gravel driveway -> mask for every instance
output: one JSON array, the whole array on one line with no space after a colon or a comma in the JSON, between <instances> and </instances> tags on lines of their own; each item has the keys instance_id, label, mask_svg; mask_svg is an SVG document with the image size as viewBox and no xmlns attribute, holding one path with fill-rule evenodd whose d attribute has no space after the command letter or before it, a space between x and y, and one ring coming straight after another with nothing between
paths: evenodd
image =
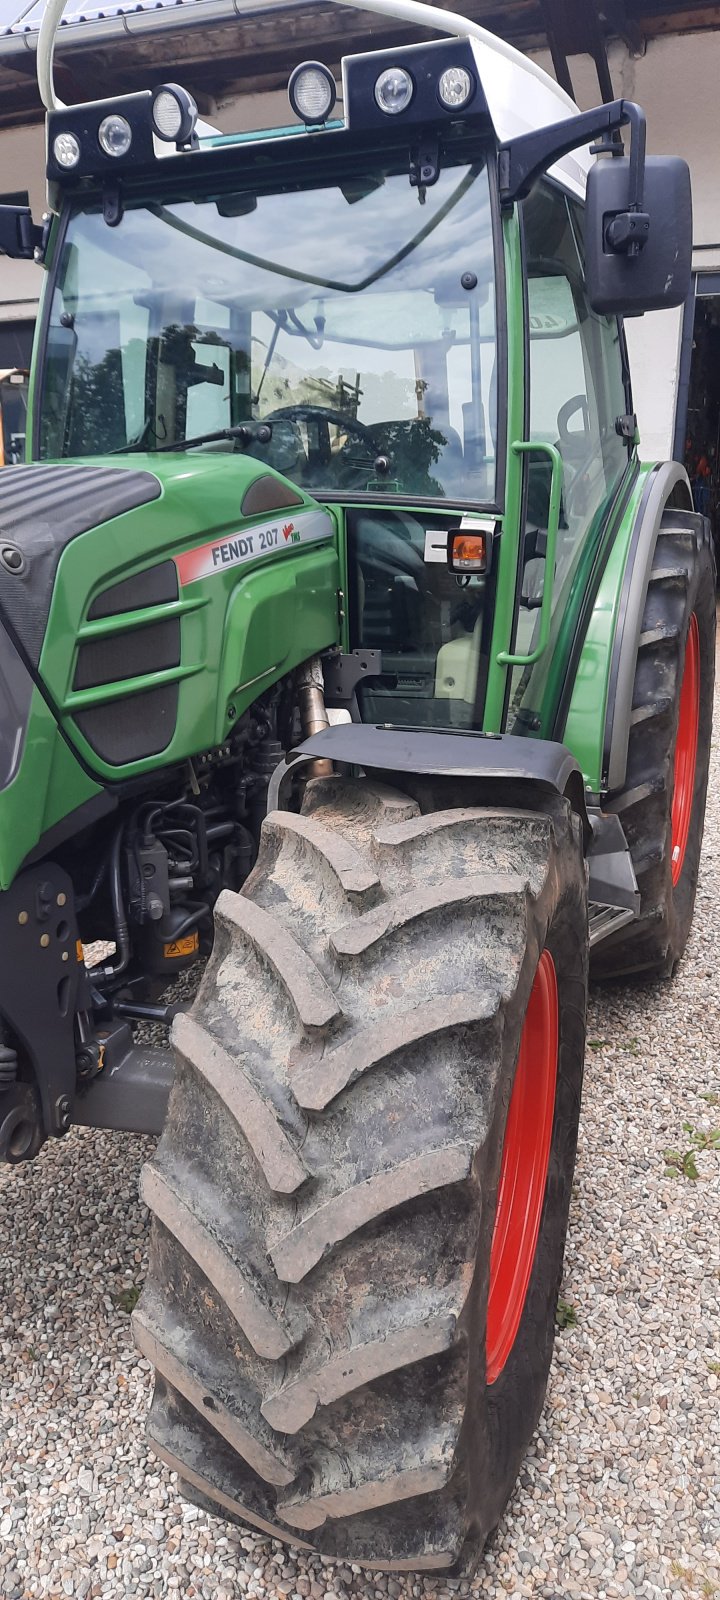
<instances>
[{"instance_id":1,"label":"gravel driveway","mask_svg":"<svg viewBox=\"0 0 720 1600\"><path fill-rule=\"evenodd\" d=\"M0 1600L60 1595L235 1600L242 1596L320 1600L448 1597L452 1594L598 1600L627 1595L691 1600L720 1593L720 1153L697 1153L698 1179L666 1175L665 1149L684 1153L720 1122L720 760L716 736L703 868L691 945L674 984L597 990L591 1000L584 1114L558 1341L544 1417L498 1539L473 1582L392 1580L290 1552L183 1504L174 1477L146 1454L142 1430L151 1374L132 1346L128 1312L143 1276L147 1241L146 1215L137 1198L138 1171L152 1141L80 1130L47 1145L34 1165L0 1172Z\"/></svg>"}]
</instances>

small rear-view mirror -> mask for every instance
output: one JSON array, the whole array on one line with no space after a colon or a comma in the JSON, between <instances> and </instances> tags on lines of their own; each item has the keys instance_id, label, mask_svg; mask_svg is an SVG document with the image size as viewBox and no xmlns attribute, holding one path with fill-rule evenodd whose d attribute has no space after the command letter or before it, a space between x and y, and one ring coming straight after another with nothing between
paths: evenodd
<instances>
[{"instance_id":1,"label":"small rear-view mirror","mask_svg":"<svg viewBox=\"0 0 720 1600\"><path fill-rule=\"evenodd\" d=\"M42 230L33 224L32 215L29 207L12 205L0 205L0 252L12 258L21 259L33 259L35 245L40 242Z\"/></svg>"},{"instance_id":2,"label":"small rear-view mirror","mask_svg":"<svg viewBox=\"0 0 720 1600\"><path fill-rule=\"evenodd\" d=\"M644 172L643 214L637 218L637 231L629 208L631 161L625 157L602 156L588 172L586 207L586 278L588 295L593 309L600 313L630 316L683 305L690 289L692 265L692 202L690 173L686 162L676 157L647 157Z\"/></svg>"}]
</instances>

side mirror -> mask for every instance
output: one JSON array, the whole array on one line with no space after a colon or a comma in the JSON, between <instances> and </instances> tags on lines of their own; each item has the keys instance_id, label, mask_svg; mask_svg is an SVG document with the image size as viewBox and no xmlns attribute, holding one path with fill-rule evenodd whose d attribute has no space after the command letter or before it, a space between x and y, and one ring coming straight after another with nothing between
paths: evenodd
<instances>
[{"instance_id":1,"label":"side mirror","mask_svg":"<svg viewBox=\"0 0 720 1600\"><path fill-rule=\"evenodd\" d=\"M33 260L35 248L42 243L42 229L33 223L32 215L29 207L6 205L0 205L0 251L10 258Z\"/></svg>"},{"instance_id":2,"label":"side mirror","mask_svg":"<svg viewBox=\"0 0 720 1600\"><path fill-rule=\"evenodd\" d=\"M687 164L677 157L647 157L644 169L643 212L634 214L630 206L631 184L631 162L628 158L603 155L588 172L585 235L587 292L593 309L599 313L629 316L683 305L690 290L692 265L692 203L690 173Z\"/></svg>"}]
</instances>

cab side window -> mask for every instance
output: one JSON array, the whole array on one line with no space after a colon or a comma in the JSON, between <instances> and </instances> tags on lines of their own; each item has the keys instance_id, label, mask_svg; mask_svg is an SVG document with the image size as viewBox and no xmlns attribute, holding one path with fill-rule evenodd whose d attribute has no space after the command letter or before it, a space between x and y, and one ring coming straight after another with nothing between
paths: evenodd
<instances>
[{"instance_id":1,"label":"cab side window","mask_svg":"<svg viewBox=\"0 0 720 1600\"><path fill-rule=\"evenodd\" d=\"M541 183L524 204L523 217L528 285L530 414L529 437L556 445L563 458L564 488L554 574L547 574L545 556L551 472L547 456L529 456L528 491L521 588L514 650L523 654L532 652L539 625L539 608L546 581L553 581L553 615L563 611L583 550L596 536L628 464L628 443L616 426L627 410L620 332L618 320L596 314L589 305L584 282L583 208L551 183ZM526 723L534 699L529 680L543 678L542 659L535 670L517 668L513 676L509 725L511 729L524 707Z\"/></svg>"}]
</instances>

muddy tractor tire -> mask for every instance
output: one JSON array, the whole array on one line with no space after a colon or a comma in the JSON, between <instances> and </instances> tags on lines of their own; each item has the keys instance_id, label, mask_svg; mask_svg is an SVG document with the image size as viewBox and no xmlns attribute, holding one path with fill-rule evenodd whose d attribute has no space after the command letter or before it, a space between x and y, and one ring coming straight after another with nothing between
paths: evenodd
<instances>
[{"instance_id":1,"label":"muddy tractor tire","mask_svg":"<svg viewBox=\"0 0 720 1600\"><path fill-rule=\"evenodd\" d=\"M134 1319L137 1342L157 1371L149 1438L191 1499L289 1542L372 1567L468 1571L499 1521L542 1406L550 1362L575 1155L583 1062L587 972L587 903L580 829L564 800L539 813L467 808L426 812L405 793L337 777L310 783L301 815L273 812L264 824L258 862L242 894L223 893L217 904L215 949L193 1010L174 1022L177 1074L163 1137L141 1180L153 1227L149 1276Z\"/></svg>"},{"instance_id":2,"label":"muddy tractor tire","mask_svg":"<svg viewBox=\"0 0 720 1600\"><path fill-rule=\"evenodd\" d=\"M715 568L711 539L701 537L696 527L673 525L673 512L666 513L656 546L642 622L634 684L626 780L622 792L610 798L604 809L618 813L628 840L641 898L639 919L598 945L592 955L592 978L616 978L638 973L670 975L684 953L693 917L704 823L711 740L715 663Z\"/></svg>"}]
</instances>

